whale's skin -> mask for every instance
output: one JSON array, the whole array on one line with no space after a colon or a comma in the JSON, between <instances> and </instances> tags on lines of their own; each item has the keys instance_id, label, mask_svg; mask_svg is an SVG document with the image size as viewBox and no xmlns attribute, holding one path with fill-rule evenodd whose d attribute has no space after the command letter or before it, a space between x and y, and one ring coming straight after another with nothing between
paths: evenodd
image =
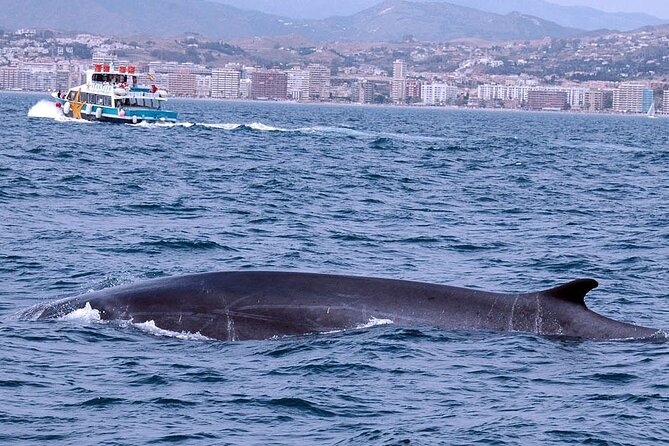
<instances>
[{"instance_id":1,"label":"whale's skin","mask_svg":"<svg viewBox=\"0 0 669 446\"><path fill-rule=\"evenodd\" d=\"M360 327L376 319L389 320L401 327L435 327L453 330L485 330L501 332L529 332L544 335L600 340L653 338L658 330L613 320L589 310L584 303L584 295L598 284L593 279L580 279L549 290L520 294L495 293L443 285L392 279L290 272L241 271L209 273L155 279L97 291L39 306L33 310L33 317L39 319L57 318L84 307L86 303L99 312L102 320L130 320L134 323L153 321L157 327L171 331L197 333L212 339L233 341L330 332Z\"/></svg>"}]
</instances>

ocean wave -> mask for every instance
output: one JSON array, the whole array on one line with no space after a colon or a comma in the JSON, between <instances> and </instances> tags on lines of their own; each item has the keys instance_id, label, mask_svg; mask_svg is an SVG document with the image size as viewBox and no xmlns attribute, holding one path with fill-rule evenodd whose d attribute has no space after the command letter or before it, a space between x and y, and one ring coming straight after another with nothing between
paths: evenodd
<instances>
[{"instance_id":1,"label":"ocean wave","mask_svg":"<svg viewBox=\"0 0 669 446\"><path fill-rule=\"evenodd\" d=\"M150 248L184 250L196 250L221 249L235 251L235 249L226 246L224 247L213 241L207 240L194 240L178 238L168 238L164 239L154 240L140 243L141 246Z\"/></svg>"},{"instance_id":2,"label":"ocean wave","mask_svg":"<svg viewBox=\"0 0 669 446\"><path fill-rule=\"evenodd\" d=\"M291 133L321 136L341 136L356 139L370 139L372 144L389 144L396 140L400 141L435 142L443 141L443 138L420 135L385 132L366 131L348 127L319 125L291 128L276 126L257 121L247 122L248 123L234 122L188 122L166 123L151 123L143 122L136 124L128 124L134 127L149 128L171 128L175 127L186 128L201 128L228 131L248 131L278 133Z\"/></svg>"}]
</instances>

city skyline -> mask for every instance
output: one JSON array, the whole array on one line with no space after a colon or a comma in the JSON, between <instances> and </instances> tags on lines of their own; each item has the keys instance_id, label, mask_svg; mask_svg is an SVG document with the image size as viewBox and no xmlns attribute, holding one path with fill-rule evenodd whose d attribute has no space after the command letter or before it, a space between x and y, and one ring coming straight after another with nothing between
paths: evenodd
<instances>
[{"instance_id":1,"label":"city skyline","mask_svg":"<svg viewBox=\"0 0 669 446\"><path fill-rule=\"evenodd\" d=\"M606 32L584 37L513 40L494 42L434 42L412 39L383 43L343 42L316 43L289 37L282 37L224 42L189 34L178 39L126 39L100 35L64 33L33 29L21 29L1 35L4 48L0 58L0 90L58 91L82 84L83 74L92 60L97 63L112 62L138 65L142 71L154 73L155 82L175 96L216 98L374 103L526 109L548 109L580 111L611 111L625 113L645 113L653 100L661 113L668 112L669 68L669 28L659 26L624 33ZM633 94L627 95L624 85L629 85Z\"/></svg>"}]
</instances>

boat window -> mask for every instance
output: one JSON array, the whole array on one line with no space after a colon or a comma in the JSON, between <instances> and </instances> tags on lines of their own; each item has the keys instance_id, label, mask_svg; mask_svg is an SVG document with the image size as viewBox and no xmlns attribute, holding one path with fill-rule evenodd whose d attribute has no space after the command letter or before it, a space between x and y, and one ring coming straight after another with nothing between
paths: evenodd
<instances>
[{"instance_id":1,"label":"boat window","mask_svg":"<svg viewBox=\"0 0 669 446\"><path fill-rule=\"evenodd\" d=\"M155 99L139 97L132 97L130 98L124 98L121 102L121 100L117 101L117 104L123 104L123 106L130 107L148 108L157 109L161 109L161 101Z\"/></svg>"}]
</instances>

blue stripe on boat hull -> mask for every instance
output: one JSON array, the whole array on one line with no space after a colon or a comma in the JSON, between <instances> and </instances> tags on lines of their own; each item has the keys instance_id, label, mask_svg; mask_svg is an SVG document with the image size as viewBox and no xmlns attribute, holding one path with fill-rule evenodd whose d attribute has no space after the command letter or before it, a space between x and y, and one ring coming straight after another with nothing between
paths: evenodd
<instances>
[{"instance_id":1,"label":"blue stripe on boat hull","mask_svg":"<svg viewBox=\"0 0 669 446\"><path fill-rule=\"evenodd\" d=\"M81 111L82 118L91 121L97 121L123 123L135 123L132 118L136 117L136 123L145 122L151 123L158 122L168 122L172 123L177 121L178 112L138 108L124 108L125 116L119 116L119 109L111 107L88 104ZM54 95L54 99L63 105L68 101L63 98L59 98ZM96 113L98 109L102 109L102 114L100 118L97 118Z\"/></svg>"}]
</instances>

